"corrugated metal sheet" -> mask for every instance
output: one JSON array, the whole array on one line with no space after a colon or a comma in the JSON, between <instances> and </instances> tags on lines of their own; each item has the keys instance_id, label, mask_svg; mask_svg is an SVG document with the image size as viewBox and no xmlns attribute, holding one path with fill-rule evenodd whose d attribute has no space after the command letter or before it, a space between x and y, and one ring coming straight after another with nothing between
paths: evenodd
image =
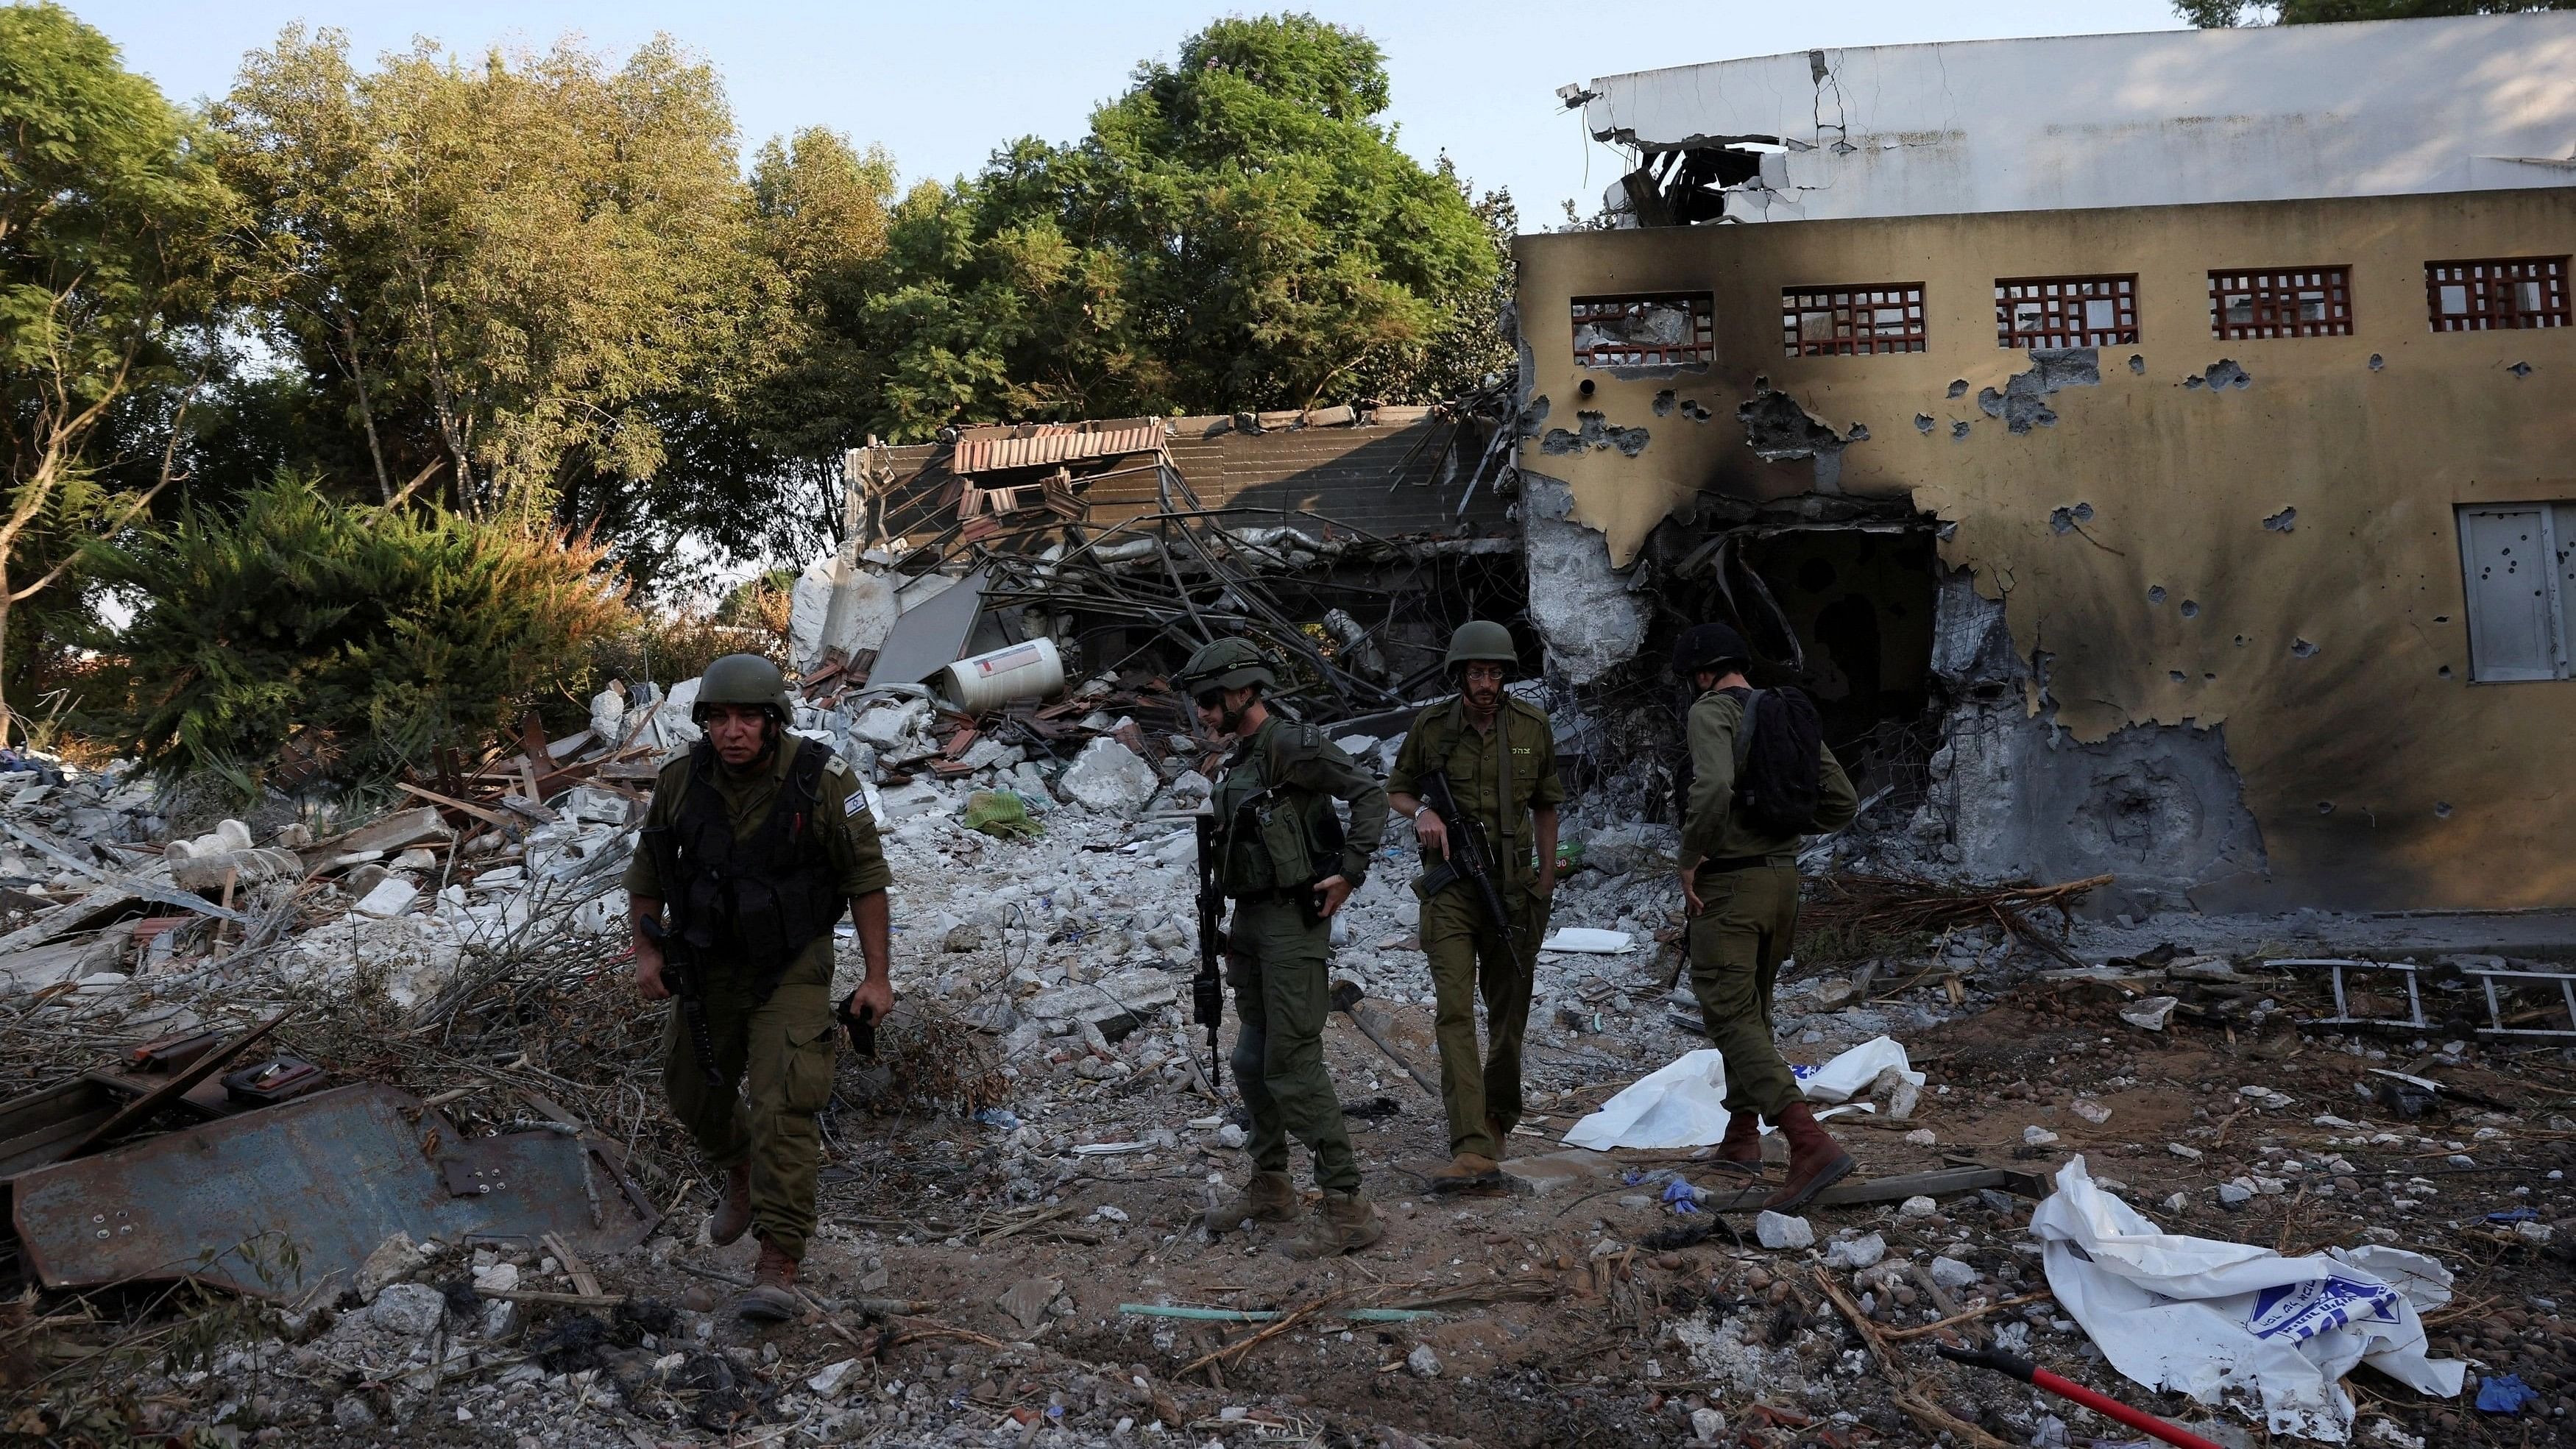
<instances>
[{"instance_id":1,"label":"corrugated metal sheet","mask_svg":"<svg viewBox=\"0 0 2576 1449\"><path fill-rule=\"evenodd\" d=\"M1155 450L1163 444L1166 424L1157 417L1061 424L1032 424L962 430L949 467L955 474L968 475Z\"/></svg>"}]
</instances>

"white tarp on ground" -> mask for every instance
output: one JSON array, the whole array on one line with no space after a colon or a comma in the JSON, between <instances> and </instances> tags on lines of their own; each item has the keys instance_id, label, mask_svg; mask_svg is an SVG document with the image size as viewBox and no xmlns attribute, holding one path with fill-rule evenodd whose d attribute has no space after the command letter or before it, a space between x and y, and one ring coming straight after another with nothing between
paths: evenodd
<instances>
[{"instance_id":1,"label":"white tarp on ground","mask_svg":"<svg viewBox=\"0 0 2576 1449\"><path fill-rule=\"evenodd\" d=\"M2092 1181L2080 1155L2059 1170L2055 1192L2035 1209L2030 1228L2042 1241L2048 1282L2056 1297L2121 1373L2150 1389L2172 1388L2214 1405L2224 1389L2252 1382L2272 1431L2340 1442L2350 1437L2354 1407L2339 1381L2363 1362L2422 1393L2452 1398L2462 1392L2465 1364L2426 1358L2427 1339L2418 1314L2449 1301L2451 1273L2427 1256L2375 1244L2292 1258L2252 1245L2168 1234Z\"/></svg>"},{"instance_id":2,"label":"white tarp on ground","mask_svg":"<svg viewBox=\"0 0 2576 1449\"><path fill-rule=\"evenodd\" d=\"M1678 1149L1714 1144L1723 1137L1729 1114L1724 1104L1726 1085L1722 1054L1713 1047L1690 1052L1625 1088L1572 1127L1562 1140L1569 1145L1596 1150L1615 1148ZM1815 1102L1840 1103L1868 1089L1886 1072L1919 1088L1926 1078L1910 1068L1903 1045L1882 1035L1851 1048L1818 1067L1792 1066L1804 1095Z\"/></svg>"}]
</instances>

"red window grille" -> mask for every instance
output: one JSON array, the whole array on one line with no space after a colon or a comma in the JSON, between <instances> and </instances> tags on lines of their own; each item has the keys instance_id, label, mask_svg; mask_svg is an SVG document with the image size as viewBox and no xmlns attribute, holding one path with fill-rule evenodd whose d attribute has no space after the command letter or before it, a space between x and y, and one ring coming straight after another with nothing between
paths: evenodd
<instances>
[{"instance_id":1,"label":"red window grille","mask_svg":"<svg viewBox=\"0 0 2576 1449\"><path fill-rule=\"evenodd\" d=\"M2425 264L2431 328L2437 332L2563 327L2572 325L2567 278L2569 257L2436 261Z\"/></svg>"},{"instance_id":2,"label":"red window grille","mask_svg":"<svg viewBox=\"0 0 2576 1449\"><path fill-rule=\"evenodd\" d=\"M2348 267L2336 266L2242 271L2213 271L2209 274L2213 337L2226 340L2347 335L2353 331Z\"/></svg>"},{"instance_id":3,"label":"red window grille","mask_svg":"<svg viewBox=\"0 0 2576 1449\"><path fill-rule=\"evenodd\" d=\"M1859 355L1926 351L1922 283L1788 288L1781 293L1784 343L1787 356Z\"/></svg>"},{"instance_id":4,"label":"red window grille","mask_svg":"<svg viewBox=\"0 0 2576 1449\"><path fill-rule=\"evenodd\" d=\"M2133 345L2139 341L2135 275L2000 279L1994 284L1998 345L2008 348L2027 347L2045 349Z\"/></svg>"},{"instance_id":5,"label":"red window grille","mask_svg":"<svg viewBox=\"0 0 2576 1449\"><path fill-rule=\"evenodd\" d=\"M1578 366L1597 368L1677 365L1713 362L1713 293L1687 293L1575 298L1571 303L1574 356Z\"/></svg>"}]
</instances>

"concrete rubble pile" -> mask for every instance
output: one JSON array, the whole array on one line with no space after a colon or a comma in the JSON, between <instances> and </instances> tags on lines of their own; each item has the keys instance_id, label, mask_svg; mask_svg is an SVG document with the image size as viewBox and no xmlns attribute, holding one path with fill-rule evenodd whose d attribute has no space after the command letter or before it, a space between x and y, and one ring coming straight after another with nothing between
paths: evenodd
<instances>
[{"instance_id":1,"label":"concrete rubble pile","mask_svg":"<svg viewBox=\"0 0 2576 1449\"><path fill-rule=\"evenodd\" d=\"M580 1262L543 1244L389 1243L338 1300L287 1299L216 1355L238 1390L148 1372L137 1383L167 1431L220 1414L265 1433L357 1441L434 1425L498 1442L689 1442L768 1424L806 1442L1025 1443L1197 1442L1233 1423L1427 1445L1567 1442L1595 1428L1684 1444L2077 1443L2101 1431L2069 1406L1934 1358L1939 1336L2023 1354L2224 1444L2260 1443L2261 1396L2178 1377L2165 1395L2114 1370L2051 1283L2029 1222L2052 1169L2081 1154L2097 1187L2213 1243L2400 1247L2460 1279L2424 1318L2434 1352L2469 1362L2468 1394L2447 1402L2392 1387L2314 1422L2358 1444L2475 1443L2576 1409L2576 1342L2557 1314L2576 1205L2565 1189L2563 1088L2512 1087L2513 1059L2472 1041L2354 1036L2302 1024L2330 1010L2320 981L2204 924L2182 947L2090 923L2047 952L1963 891L1946 923L1783 975L1775 1031L1792 1059L1811 1065L1884 1037L1903 1043L1929 1080L1882 1073L1834 1121L1864 1170L1796 1215L1772 1214L1697 1151L1582 1151L1561 1140L1606 1098L1702 1044L1674 897L1675 831L1579 794L1566 811L1551 939L1535 974L1523 1112L1498 1190L1456 1199L1427 1194L1421 1170L1448 1150L1441 1106L1405 1069L1436 1069L1408 825L1397 819L1366 882L1334 921L1332 971L1361 1001L1327 1029L1328 1058L1390 1240L1364 1263L1300 1267L1198 1220L1245 1173L1246 1118L1186 1006L1196 960L1194 828L1219 761L1154 685L1092 678L1054 702L966 717L917 689L852 684L809 694L795 721L859 770L892 865L897 1014L950 1024L943 1051L990 1089L945 1109L904 1106L903 1063L844 1059L806 1319L760 1332L724 1311L750 1246L708 1247L685 1158L629 1157L661 1219L631 1247ZM64 772L3 806L19 963L7 988L42 1012L153 992L241 957L284 982L382 995L422 1020L483 962L575 946L613 974L625 905L616 887L654 761L690 740L687 681L662 696L597 701L591 743L552 762L582 778L548 791L535 747L492 768L474 798L442 792L349 829L252 831L231 820L175 839L132 771ZM573 1112L545 1090L471 1121L529 1132ZM1402 722L1337 728L1342 748L1383 773ZM650 1047L632 1047L634 1081L593 1101L650 1094ZM446 1066L413 1088L438 1101L476 1080ZM2512 1416L2470 1407L2518 1387L2537 1396ZM1180 1370L1224 1347L1222 1374ZM654 1122L650 1097L609 1109ZM861 967L845 937L841 988Z\"/></svg>"}]
</instances>

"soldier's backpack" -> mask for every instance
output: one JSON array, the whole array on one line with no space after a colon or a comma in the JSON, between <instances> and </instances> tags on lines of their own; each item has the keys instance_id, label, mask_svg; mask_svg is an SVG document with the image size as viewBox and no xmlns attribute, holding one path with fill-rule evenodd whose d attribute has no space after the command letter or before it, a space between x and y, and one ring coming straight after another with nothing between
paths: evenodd
<instances>
[{"instance_id":1,"label":"soldier's backpack","mask_svg":"<svg viewBox=\"0 0 2576 1449\"><path fill-rule=\"evenodd\" d=\"M1744 714L1734 738L1735 780L1734 812L1750 827L1768 835L1793 835L1811 832L1821 793L1821 733L1818 713L1809 695L1797 688L1729 690L1742 698Z\"/></svg>"}]
</instances>

